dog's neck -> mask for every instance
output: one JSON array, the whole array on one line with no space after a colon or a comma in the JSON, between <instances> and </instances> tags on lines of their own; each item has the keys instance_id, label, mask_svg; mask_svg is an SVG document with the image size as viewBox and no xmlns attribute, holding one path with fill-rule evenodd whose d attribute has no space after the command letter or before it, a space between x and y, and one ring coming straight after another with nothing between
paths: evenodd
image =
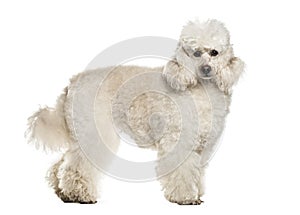
<instances>
[{"instance_id":1,"label":"dog's neck","mask_svg":"<svg viewBox=\"0 0 300 215\"><path fill-rule=\"evenodd\" d=\"M232 93L232 90L231 89L221 90L218 86L215 80L213 79L200 79L199 81L201 85L205 86L203 87L207 86L211 86L212 88L212 86L216 88L226 96L227 96L231 97Z\"/></svg>"},{"instance_id":2,"label":"dog's neck","mask_svg":"<svg viewBox=\"0 0 300 215\"><path fill-rule=\"evenodd\" d=\"M201 85L205 90L207 95L208 95L211 100L210 102L211 102L213 106L216 106L216 104L222 104L221 100L222 102L223 100L223 104L226 110L229 111L229 107L231 103L231 89L230 92L225 92L220 89L217 85L213 79L209 79L211 80L201 80L199 81Z\"/></svg>"}]
</instances>

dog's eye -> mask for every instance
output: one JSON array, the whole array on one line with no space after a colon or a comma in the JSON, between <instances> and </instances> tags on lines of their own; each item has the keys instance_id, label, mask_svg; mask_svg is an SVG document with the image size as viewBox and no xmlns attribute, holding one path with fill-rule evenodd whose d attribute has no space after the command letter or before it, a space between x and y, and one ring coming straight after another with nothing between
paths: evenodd
<instances>
[{"instance_id":1,"label":"dog's eye","mask_svg":"<svg viewBox=\"0 0 300 215\"><path fill-rule=\"evenodd\" d=\"M213 49L213 50L210 51L210 55L213 56L217 56L218 55L218 51Z\"/></svg>"},{"instance_id":2,"label":"dog's eye","mask_svg":"<svg viewBox=\"0 0 300 215\"><path fill-rule=\"evenodd\" d=\"M197 51L192 54L196 57L200 57L201 55L201 51Z\"/></svg>"}]
</instances>

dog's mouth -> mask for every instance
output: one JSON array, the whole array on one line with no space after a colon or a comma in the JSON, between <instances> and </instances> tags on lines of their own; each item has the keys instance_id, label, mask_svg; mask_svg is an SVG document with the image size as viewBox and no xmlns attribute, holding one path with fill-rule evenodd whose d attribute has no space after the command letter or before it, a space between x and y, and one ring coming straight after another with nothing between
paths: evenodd
<instances>
[{"instance_id":1,"label":"dog's mouth","mask_svg":"<svg viewBox=\"0 0 300 215\"><path fill-rule=\"evenodd\" d=\"M211 76L200 76L199 79L208 80L214 78Z\"/></svg>"},{"instance_id":2,"label":"dog's mouth","mask_svg":"<svg viewBox=\"0 0 300 215\"><path fill-rule=\"evenodd\" d=\"M198 76L198 80L208 80L213 78L213 75L211 74L205 74L207 75L203 74L199 74L198 72L197 78Z\"/></svg>"}]
</instances>

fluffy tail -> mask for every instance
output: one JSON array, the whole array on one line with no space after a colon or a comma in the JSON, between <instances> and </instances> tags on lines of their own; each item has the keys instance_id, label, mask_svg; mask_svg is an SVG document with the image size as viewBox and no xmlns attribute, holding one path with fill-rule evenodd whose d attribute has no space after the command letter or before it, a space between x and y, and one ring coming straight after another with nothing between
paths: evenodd
<instances>
[{"instance_id":1,"label":"fluffy tail","mask_svg":"<svg viewBox=\"0 0 300 215\"><path fill-rule=\"evenodd\" d=\"M55 108L48 108L50 107L41 108L30 117L28 119L28 128L25 134L27 138L29 143L33 143L37 149L41 148L46 151L50 150L51 151L58 151L62 149L68 149L71 143L68 130L65 119L64 114L64 104L66 99L67 87L61 96L57 99L57 103Z\"/></svg>"}]
</instances>

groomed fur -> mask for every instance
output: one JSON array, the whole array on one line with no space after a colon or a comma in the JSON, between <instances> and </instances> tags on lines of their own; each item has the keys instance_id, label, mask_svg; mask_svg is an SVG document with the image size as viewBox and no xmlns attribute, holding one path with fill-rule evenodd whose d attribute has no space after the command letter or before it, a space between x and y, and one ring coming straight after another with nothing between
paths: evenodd
<instances>
[{"instance_id":1,"label":"groomed fur","mask_svg":"<svg viewBox=\"0 0 300 215\"><path fill-rule=\"evenodd\" d=\"M41 108L37 111L30 117L28 119L28 128L26 132L26 136L29 142L35 145L37 149L41 148L46 151L58 151L62 149L68 149L70 144L68 128L67 128L64 116L64 104L66 99L67 87L61 96L57 100L56 108L44 107L46 108Z\"/></svg>"},{"instance_id":2,"label":"groomed fur","mask_svg":"<svg viewBox=\"0 0 300 215\"><path fill-rule=\"evenodd\" d=\"M221 134L224 128L226 116L229 112L232 86L236 83L244 69L244 62L234 55L228 32L222 23L215 20L210 20L204 23L197 21L189 23L183 28L174 57L163 67L152 68L132 66L118 66L113 68L102 68L86 71L74 77L65 91L59 98L55 108L43 108L36 112L29 120L29 127L28 131L29 141L34 143L39 148L55 151L61 149L67 150L61 159L50 168L47 179L60 199L66 202L95 203L97 198L97 180L99 172L85 156L79 145L79 141L75 141L74 126L72 122L76 121L77 128L90 128L86 117L76 117L73 113L74 107L78 107L77 116L90 113L91 109L83 109L93 106L94 122L102 135L103 139L112 151L116 151L119 140L114 141L116 128L107 122L113 117L116 127L132 138L139 147L156 149L158 153L156 172L167 200L180 204L201 204L201 197L204 193L204 178L206 165L214 152ZM181 110L173 99L180 99L185 98L190 94L192 98L195 110L188 108L186 112ZM144 88L138 88L149 81L149 77L158 77L152 80L158 90L162 86L166 89L163 93L152 91L143 91ZM101 85L101 91L94 99L92 92L94 81L101 80L105 76L105 80ZM163 158L169 154L178 145L180 149L173 152L171 162L164 162ZM73 101L76 92L83 92L78 103ZM211 68L208 73L203 72L203 66ZM132 98L133 92L142 92ZM183 141L182 145L177 144L180 137ZM217 55L210 54L212 50L217 51ZM146 74L159 74L159 76L147 76ZM183 128L182 119L187 119ZM86 139L84 144L89 143L90 139ZM134 83L135 77L139 77L138 81ZM194 130L197 124L199 124L198 130ZM176 168L171 168L175 162ZM186 154L190 155L182 160ZM93 101L92 106L88 101ZM198 55L194 52L202 52ZM104 156L101 152L98 156Z\"/></svg>"}]
</instances>

